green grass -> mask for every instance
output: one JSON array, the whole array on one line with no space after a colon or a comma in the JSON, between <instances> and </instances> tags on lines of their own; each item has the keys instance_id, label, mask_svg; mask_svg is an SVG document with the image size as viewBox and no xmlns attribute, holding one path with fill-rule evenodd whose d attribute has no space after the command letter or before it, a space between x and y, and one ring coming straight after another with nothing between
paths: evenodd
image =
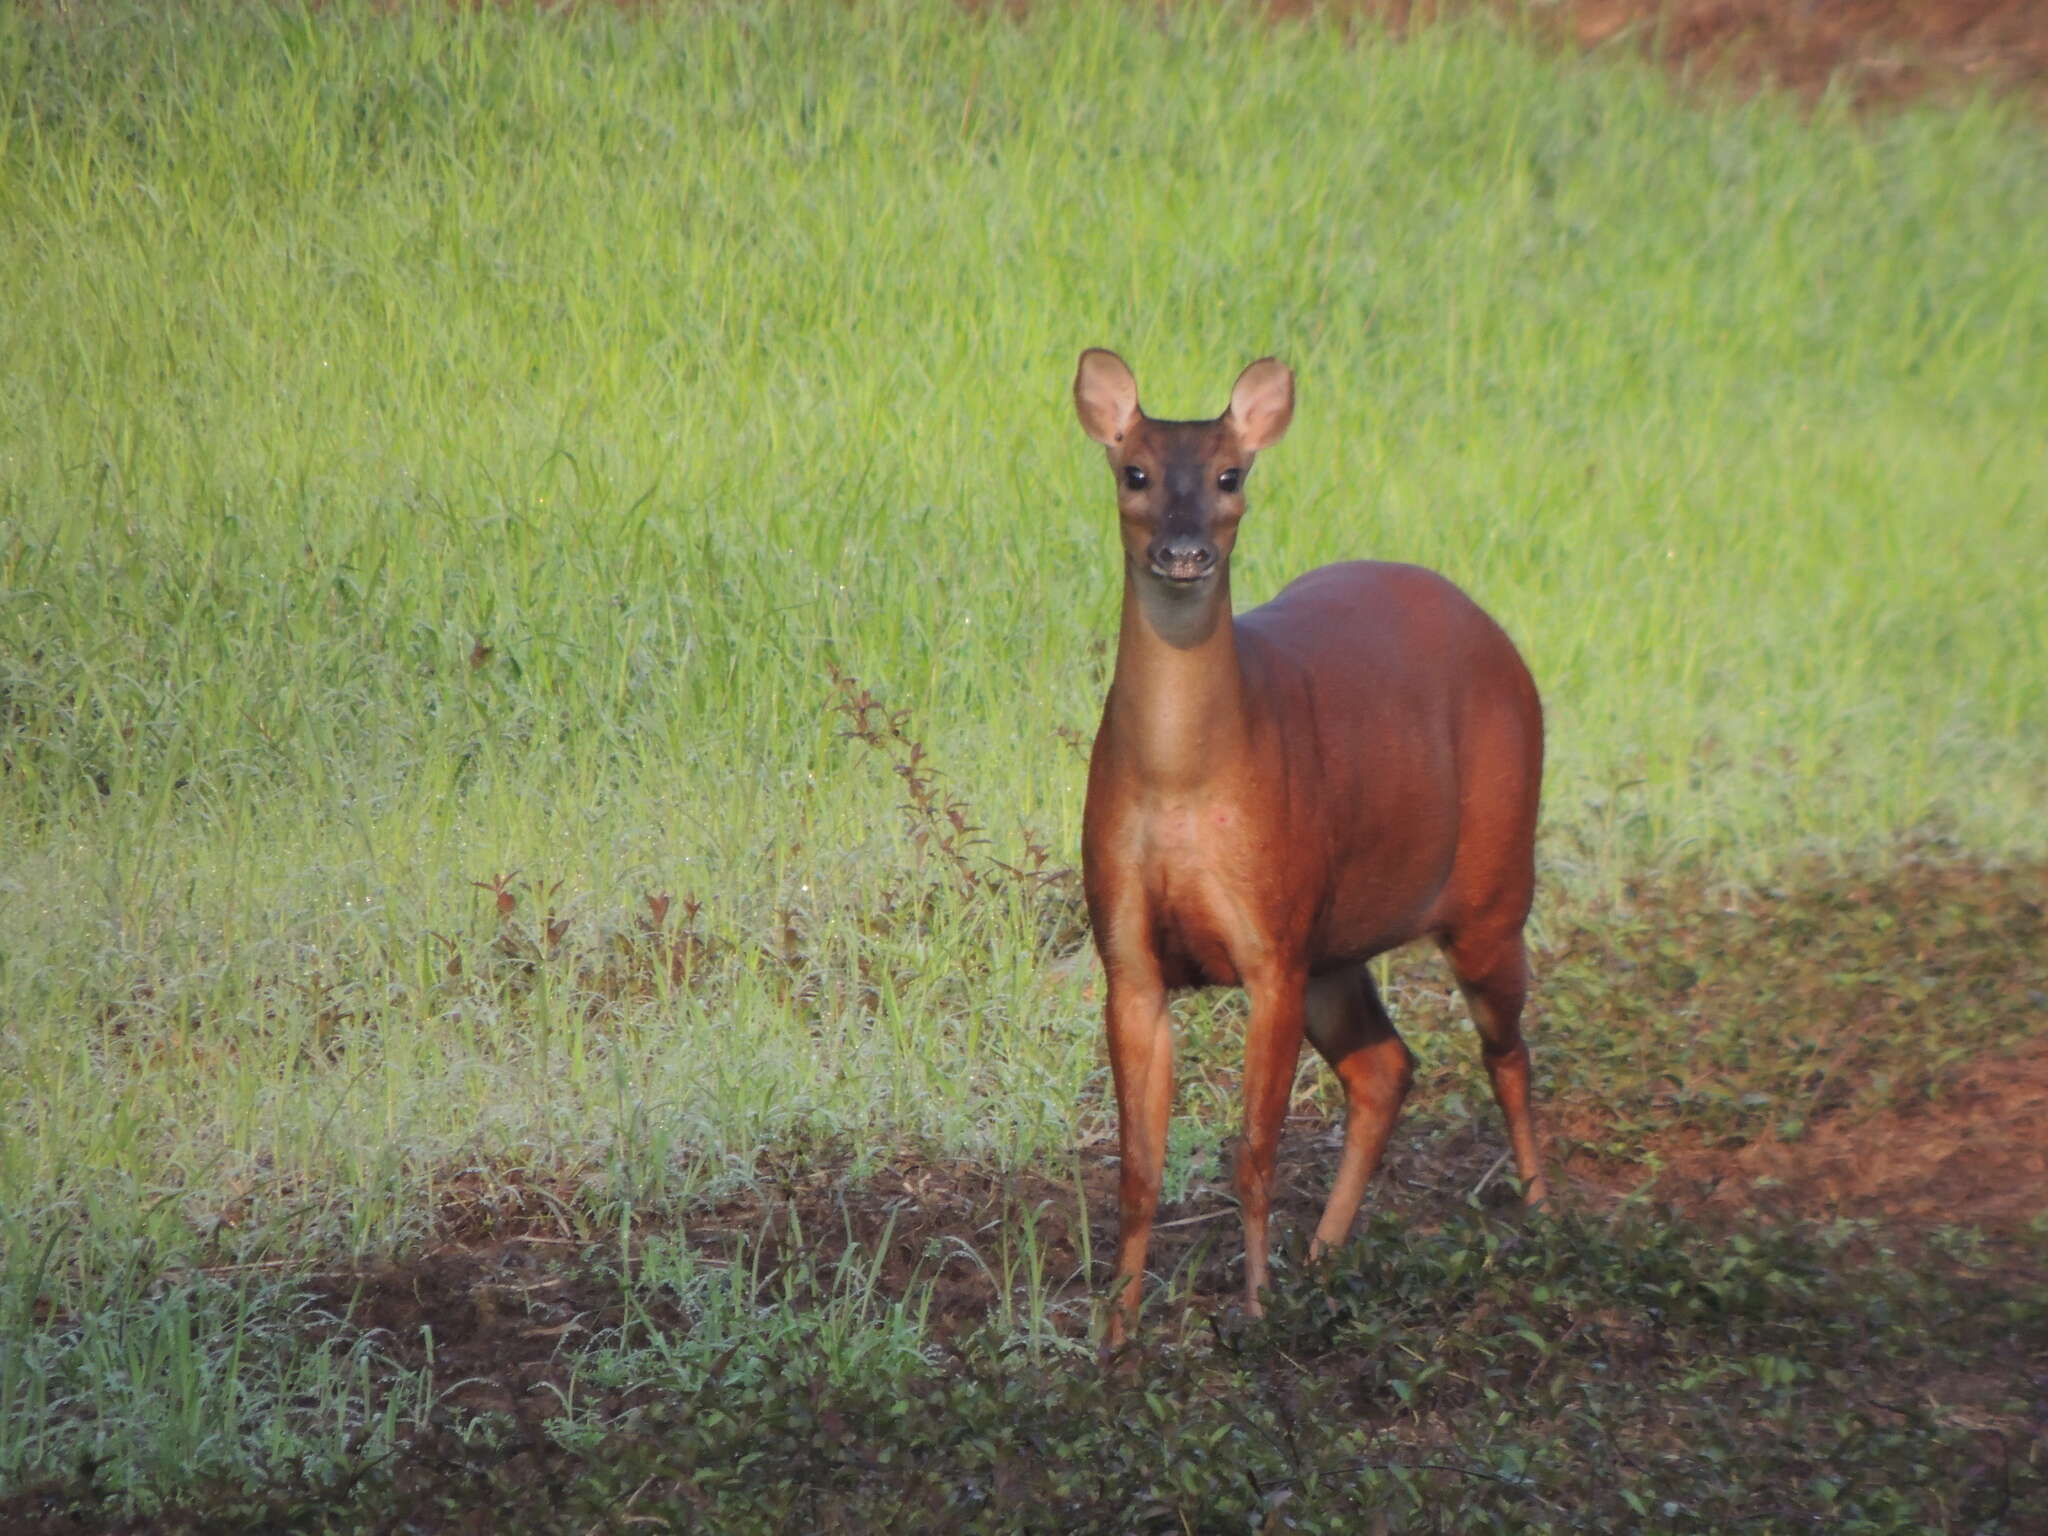
<instances>
[{"instance_id":1,"label":"green grass","mask_svg":"<svg viewBox=\"0 0 2048 1536\"><path fill-rule=\"evenodd\" d=\"M2048 142L1998 102L1864 120L1772 102L1685 104L1651 71L1549 60L1485 20L1347 44L1334 26L1256 26L1232 9L1041 5L1023 22L886 3L457 15L210 5L0 11L0 1217L8 1308L47 1322L134 1301L174 1267L374 1252L424 1230L446 1181L467 1167L564 1169L602 1222L748 1184L760 1148L840 1148L858 1170L910 1145L1006 1167L1051 1163L1104 1127L1098 1023L1070 954L1082 765L1061 734L1093 730L1118 592L1108 484L1066 401L1081 346L1122 349L1160 414L1213 413L1243 361L1277 350L1300 372L1297 425L1257 477L1237 588L1256 599L1316 562L1367 554L1435 565L1469 587L1522 643L1549 703L1545 929L1646 872L1736 887L1932 836L1979 862L2038 857L2048 819L2048 441ZM896 709L941 775L907 814L901 740L853 740L835 665ZM41 1323L9 1334L10 1394L40 1372ZM43 1441L10 1429L0 1478L50 1469ZM1560 1024L1599 1062L1601 1031L1566 982ZM947 852L947 795L989 842Z\"/></svg>"}]
</instances>

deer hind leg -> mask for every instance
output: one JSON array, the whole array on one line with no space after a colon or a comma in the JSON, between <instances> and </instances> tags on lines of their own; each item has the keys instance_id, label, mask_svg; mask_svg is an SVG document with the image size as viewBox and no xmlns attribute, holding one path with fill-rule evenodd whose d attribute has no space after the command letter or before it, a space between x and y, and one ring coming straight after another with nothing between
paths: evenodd
<instances>
[{"instance_id":1,"label":"deer hind leg","mask_svg":"<svg viewBox=\"0 0 2048 1536\"><path fill-rule=\"evenodd\" d=\"M1481 1038L1483 1061L1505 1121L1512 1150L1528 1206L1540 1206L1548 1197L1529 1105L1530 1057L1519 1026L1527 992L1528 971L1525 945L1519 929L1506 936L1455 933L1443 946Z\"/></svg>"},{"instance_id":2,"label":"deer hind leg","mask_svg":"<svg viewBox=\"0 0 2048 1536\"><path fill-rule=\"evenodd\" d=\"M1119 1214L1120 1229L1114 1305L1108 1321L1106 1348L1120 1348L1136 1323L1141 1300L1147 1252L1161 1190L1173 1088L1172 1021L1164 985L1155 975L1141 979L1121 979L1111 972L1106 1013L1109 1051L1117 1102L1120 1157Z\"/></svg>"},{"instance_id":3,"label":"deer hind leg","mask_svg":"<svg viewBox=\"0 0 2048 1536\"><path fill-rule=\"evenodd\" d=\"M1348 1101L1343 1150L1328 1200L1311 1247L1311 1258L1345 1242L1367 1186L1379 1164L1414 1076L1413 1057L1386 1012L1367 967L1358 965L1311 979L1306 994L1307 1037L1341 1080Z\"/></svg>"}]
</instances>

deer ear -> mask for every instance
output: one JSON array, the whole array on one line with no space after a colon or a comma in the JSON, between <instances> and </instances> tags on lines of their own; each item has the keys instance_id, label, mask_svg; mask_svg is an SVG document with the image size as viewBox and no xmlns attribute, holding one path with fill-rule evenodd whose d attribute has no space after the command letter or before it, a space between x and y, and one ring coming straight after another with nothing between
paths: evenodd
<instances>
[{"instance_id":1,"label":"deer ear","mask_svg":"<svg viewBox=\"0 0 2048 1536\"><path fill-rule=\"evenodd\" d=\"M1108 445L1121 440L1139 415L1137 385L1129 368L1115 352L1093 347L1082 353L1073 386L1076 411L1084 430L1097 442Z\"/></svg>"},{"instance_id":2,"label":"deer ear","mask_svg":"<svg viewBox=\"0 0 2048 1536\"><path fill-rule=\"evenodd\" d=\"M1236 380L1227 412L1246 451L1254 453L1280 440L1292 420L1294 397L1293 376L1289 367L1269 356L1250 364Z\"/></svg>"}]
</instances>

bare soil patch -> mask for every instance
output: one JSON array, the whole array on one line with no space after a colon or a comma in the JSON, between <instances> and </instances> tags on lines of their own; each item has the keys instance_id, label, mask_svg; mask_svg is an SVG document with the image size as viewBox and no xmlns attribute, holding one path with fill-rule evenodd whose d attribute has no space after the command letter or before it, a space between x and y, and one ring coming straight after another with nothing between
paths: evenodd
<instances>
[{"instance_id":1,"label":"bare soil patch","mask_svg":"<svg viewBox=\"0 0 2048 1536\"><path fill-rule=\"evenodd\" d=\"M1844 1116L1822 1122L1794 1141L1770 1134L1737 1149L1720 1148L1681 1130L1653 1149L1663 1166L1650 1185L1656 1194L1687 1210L1786 1219L1838 1216L1872 1219L1897 1228L1975 1227L1997 1235L2020 1236L2038 1229L2048 1214L2048 1038L2040 1038L2008 1056L1976 1062L1944 1085L1935 1100L1860 1118Z\"/></svg>"},{"instance_id":2,"label":"bare soil patch","mask_svg":"<svg viewBox=\"0 0 2048 1536\"><path fill-rule=\"evenodd\" d=\"M2037 1271L2048 1259L2048 891L2048 870L2033 866L1986 870L1908 855L1881 872L1811 881L1723 904L1702 891L1641 891L1630 914L1576 924L1547 958L1555 988L1615 1021L1576 1040L1635 1036L1651 1042L1633 1085L1611 1070L1560 1095L1551 1129L1574 1182L1590 1199L1642 1193L1704 1220L1870 1220L1902 1240L1967 1227L2012 1246Z\"/></svg>"},{"instance_id":3,"label":"bare soil patch","mask_svg":"<svg viewBox=\"0 0 2048 1536\"><path fill-rule=\"evenodd\" d=\"M1983 88L2015 92L2048 105L2048 7L2035 0L1534 0L1491 0L1497 10L1556 44L1583 51L1628 48L1693 80L1731 86L1745 93L1779 87L1812 99L1832 87L1862 107L1929 98L1954 100ZM1359 9L1398 31L1437 20L1469 6L1472 0L1361 0ZM1275 14L1299 14L1311 9L1311 0L1275 0Z\"/></svg>"},{"instance_id":4,"label":"bare soil patch","mask_svg":"<svg viewBox=\"0 0 2048 1536\"><path fill-rule=\"evenodd\" d=\"M1096 1301L1097 1274L1115 1239L1117 1164L1106 1148L1078 1156L1072 1178L910 1157L850 1179L844 1162L767 1161L756 1188L646 1232L681 1239L712 1264L744 1266L764 1304L775 1304L792 1265L826 1284L849 1262L873 1267L879 1300L928 1293L930 1330L941 1342L964 1338L1008 1309L1021 1318L1035 1291L1052 1324L1071 1336L1086 1333ZM498 1182L488 1200L455 1193L441 1241L375 1266L310 1276L305 1287L337 1332L377 1331L393 1366L427 1368L450 1387L448 1405L465 1413L498 1415L536 1438L572 1383L578 1349L626 1321L622 1271L634 1263L617 1239L573 1235L566 1187L538 1196L533 1178L514 1172ZM1182 1328L1234 1306L1242 1272L1239 1224L1219 1169L1215 1182L1197 1182L1186 1200L1164 1206L1153 1252L1154 1273L1171 1276ZM1397 1145L1375 1190L1378 1209L1433 1224L1486 1180L1498 1157L1484 1136L1467 1130L1432 1139L1426 1131ZM1283 1147L1283 1181L1275 1197L1275 1230L1296 1261L1319 1212L1342 1132L1315 1117L1296 1116ZM642 1320L662 1329L687 1330L689 1323L673 1305L642 1299ZM645 1394L621 1392L593 1403L586 1387L579 1399L608 1418L638 1406ZM1505 1183L1491 1182L1486 1203L1505 1206L1513 1197Z\"/></svg>"},{"instance_id":5,"label":"bare soil patch","mask_svg":"<svg viewBox=\"0 0 2048 1536\"><path fill-rule=\"evenodd\" d=\"M1782 87L1813 96L1834 85L1862 105L1904 101L1930 94L1953 96L1985 86L2040 95L2048 82L2048 9L2031 0L1575 0L1566 6L1570 39L1585 49L1622 41L1685 73L1726 80L1747 88Z\"/></svg>"}]
</instances>

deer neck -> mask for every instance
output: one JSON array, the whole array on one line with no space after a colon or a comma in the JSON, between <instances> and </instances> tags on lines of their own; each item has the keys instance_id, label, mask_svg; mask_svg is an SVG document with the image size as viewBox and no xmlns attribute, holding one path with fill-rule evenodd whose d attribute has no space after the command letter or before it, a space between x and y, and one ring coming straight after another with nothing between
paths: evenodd
<instances>
[{"instance_id":1,"label":"deer neck","mask_svg":"<svg viewBox=\"0 0 2048 1536\"><path fill-rule=\"evenodd\" d=\"M1195 590L1173 589L1127 560L1119 645L1107 710L1108 724L1144 788L1157 794L1197 791L1240 757L1246 737L1243 682L1232 615L1228 564Z\"/></svg>"}]
</instances>

